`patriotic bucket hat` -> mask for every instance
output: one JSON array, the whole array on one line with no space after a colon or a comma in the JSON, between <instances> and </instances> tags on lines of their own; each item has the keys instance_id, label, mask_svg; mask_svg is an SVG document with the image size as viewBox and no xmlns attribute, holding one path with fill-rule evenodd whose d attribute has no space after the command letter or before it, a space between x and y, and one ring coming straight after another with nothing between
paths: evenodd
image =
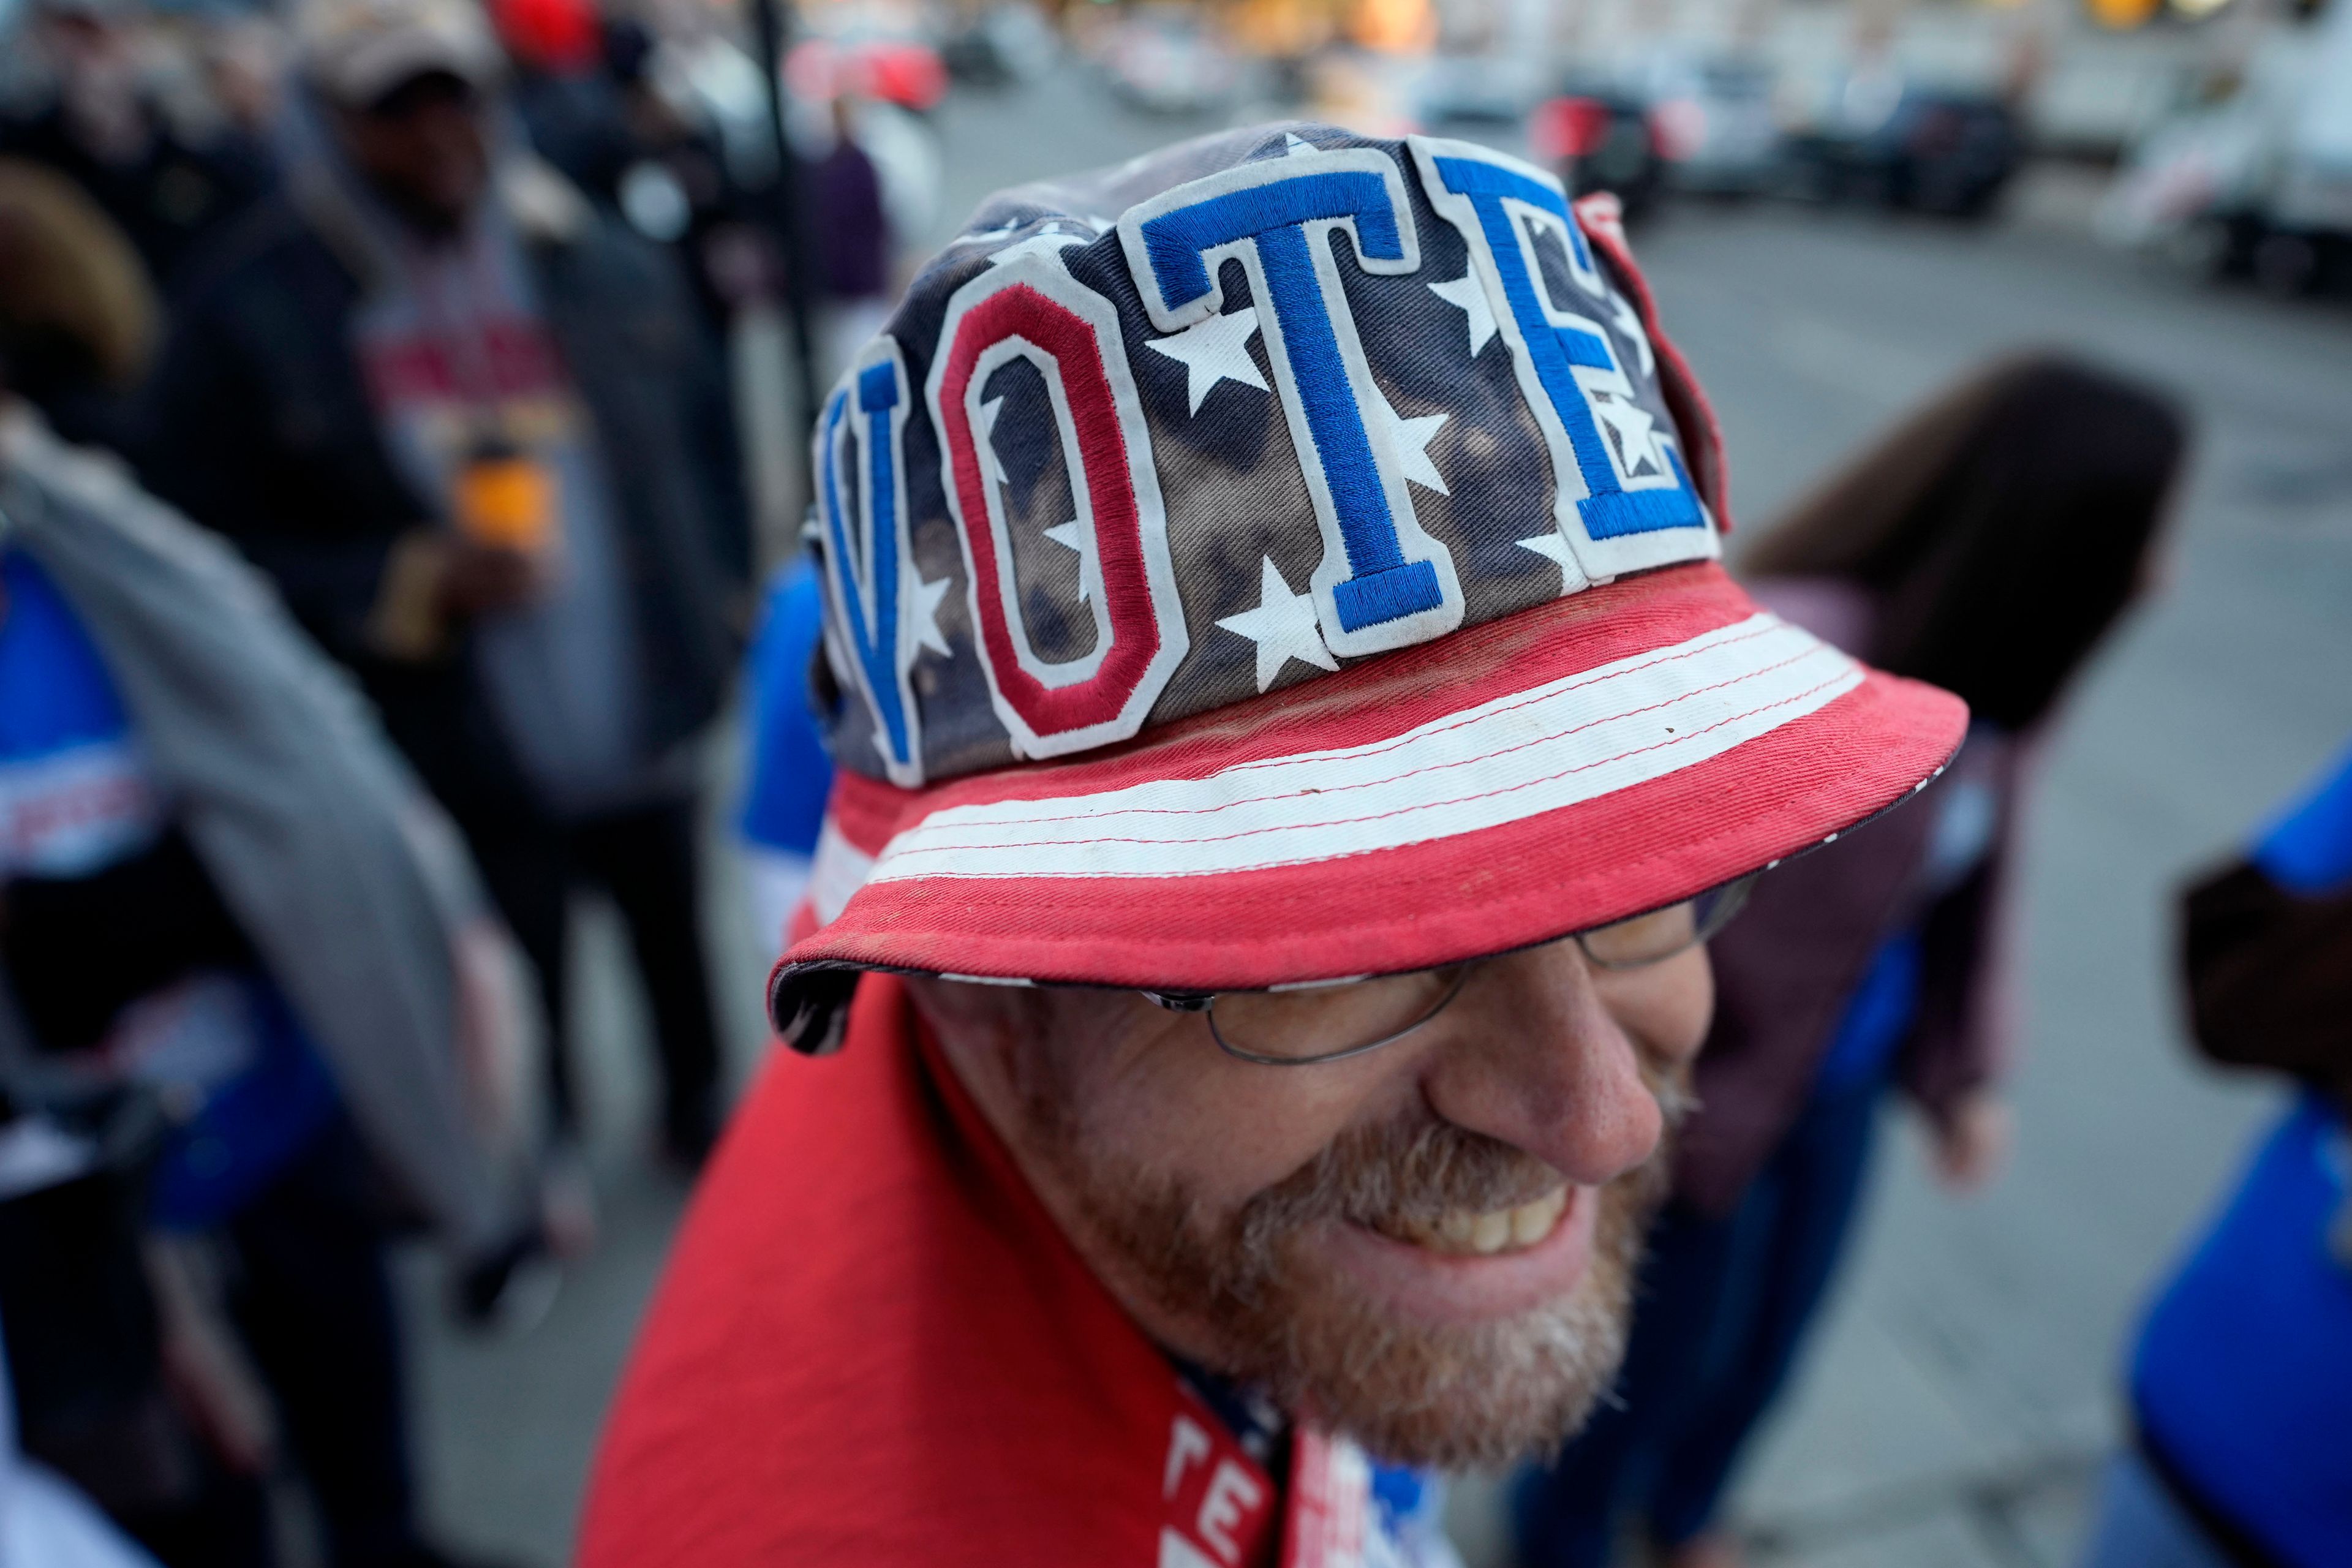
<instances>
[{"instance_id":1,"label":"patriotic bucket hat","mask_svg":"<svg viewBox=\"0 0 2352 1568\"><path fill-rule=\"evenodd\" d=\"M769 992L777 1029L801 1050L830 1049L858 971L1201 993L1279 987L1441 966L1555 939L1687 899L1825 839L1900 801L1940 770L1964 732L1965 709L1948 694L1878 672L1754 606L1719 567L1724 472L1712 413L1655 318L1606 197L1570 205L1549 174L1470 143L1292 124L1194 140L1111 170L1001 193L928 268L819 410L813 530L826 599L818 703L840 771L804 904Z\"/></svg>"}]
</instances>

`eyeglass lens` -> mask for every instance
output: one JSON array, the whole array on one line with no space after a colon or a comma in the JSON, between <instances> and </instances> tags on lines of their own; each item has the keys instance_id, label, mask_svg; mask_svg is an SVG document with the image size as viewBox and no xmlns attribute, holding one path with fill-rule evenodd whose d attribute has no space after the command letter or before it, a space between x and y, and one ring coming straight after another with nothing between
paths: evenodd
<instances>
[{"instance_id":1,"label":"eyeglass lens","mask_svg":"<svg viewBox=\"0 0 2352 1568\"><path fill-rule=\"evenodd\" d=\"M1597 965L1612 970L1638 968L1664 961L1708 940L1718 931L1744 904L1755 879L1752 876L1718 887L1684 902L1579 934L1577 939L1588 957Z\"/></svg>"},{"instance_id":2,"label":"eyeglass lens","mask_svg":"<svg viewBox=\"0 0 2352 1568\"><path fill-rule=\"evenodd\" d=\"M1361 1050L1418 1027L1449 1002L1466 978L1469 966L1456 966L1324 986L1280 991L1225 993L1213 998L1211 1019L1222 1046L1235 1054L1277 1060L1307 1060Z\"/></svg>"},{"instance_id":3,"label":"eyeglass lens","mask_svg":"<svg viewBox=\"0 0 2352 1568\"><path fill-rule=\"evenodd\" d=\"M1465 982L1471 966L1457 966L1319 986L1274 991L1222 993L1210 999L1210 1022L1221 1047L1244 1058L1286 1063L1322 1060L1370 1049L1420 1027L1450 1003ZM1609 970L1636 969L1664 961L1711 938L1743 905L1754 879L1748 877L1673 906L1578 934L1575 939L1594 964Z\"/></svg>"}]
</instances>

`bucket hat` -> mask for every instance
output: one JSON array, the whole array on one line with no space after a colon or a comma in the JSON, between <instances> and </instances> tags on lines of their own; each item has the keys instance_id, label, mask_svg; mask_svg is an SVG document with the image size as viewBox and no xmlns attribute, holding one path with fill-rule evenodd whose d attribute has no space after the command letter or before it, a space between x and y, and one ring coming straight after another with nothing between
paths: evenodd
<instances>
[{"instance_id":1,"label":"bucket hat","mask_svg":"<svg viewBox=\"0 0 2352 1568\"><path fill-rule=\"evenodd\" d=\"M798 1049L828 1049L860 970L1199 993L1297 986L1446 965L1538 943L1681 901L1823 841L1907 797L1948 761L1967 723L1958 699L1877 671L1755 606L1719 565L1726 502L1719 437L1700 388L1664 335L1606 197L1572 205L1551 174L1475 144L1292 124L1209 136L1101 172L1000 193L924 270L819 410L812 536L826 593L815 700L840 771L803 910L769 989L772 1021Z\"/></svg>"}]
</instances>

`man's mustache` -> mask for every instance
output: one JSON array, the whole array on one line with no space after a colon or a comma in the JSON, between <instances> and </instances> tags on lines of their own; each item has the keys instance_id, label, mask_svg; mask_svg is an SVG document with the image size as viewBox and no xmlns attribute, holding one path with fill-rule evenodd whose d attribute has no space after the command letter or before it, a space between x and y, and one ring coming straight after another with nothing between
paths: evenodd
<instances>
[{"instance_id":1,"label":"man's mustache","mask_svg":"<svg viewBox=\"0 0 2352 1568\"><path fill-rule=\"evenodd\" d=\"M1342 1133L1292 1175L1250 1199L1240 1217L1244 1232L1260 1239L1329 1218L1366 1225L1436 1220L1450 1212L1486 1213L1517 1207L1559 1188L1567 1179L1550 1164L1507 1142L1460 1127L1425 1110ZM1683 1075L1656 1073L1644 1062L1644 1079L1659 1101L1670 1135L1693 1106ZM1664 1163L1654 1155L1645 1169Z\"/></svg>"}]
</instances>

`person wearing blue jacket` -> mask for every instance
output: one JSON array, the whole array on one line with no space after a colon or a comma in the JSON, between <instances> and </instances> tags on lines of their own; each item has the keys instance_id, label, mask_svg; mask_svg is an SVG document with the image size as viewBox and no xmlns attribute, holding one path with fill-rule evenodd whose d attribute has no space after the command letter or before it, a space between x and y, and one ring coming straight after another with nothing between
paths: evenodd
<instances>
[{"instance_id":1,"label":"person wearing blue jacket","mask_svg":"<svg viewBox=\"0 0 2352 1568\"><path fill-rule=\"evenodd\" d=\"M2315 786L2273 822L2248 860L2199 884L2184 900L2185 967L2195 1037L2201 1050L2225 1064L2284 1069L2301 1089L2266 1132L2217 1216L2153 1297L2127 1373L2136 1442L2111 1465L2084 1568L2333 1568L2352 1562L2352 750L2346 751Z\"/></svg>"}]
</instances>

